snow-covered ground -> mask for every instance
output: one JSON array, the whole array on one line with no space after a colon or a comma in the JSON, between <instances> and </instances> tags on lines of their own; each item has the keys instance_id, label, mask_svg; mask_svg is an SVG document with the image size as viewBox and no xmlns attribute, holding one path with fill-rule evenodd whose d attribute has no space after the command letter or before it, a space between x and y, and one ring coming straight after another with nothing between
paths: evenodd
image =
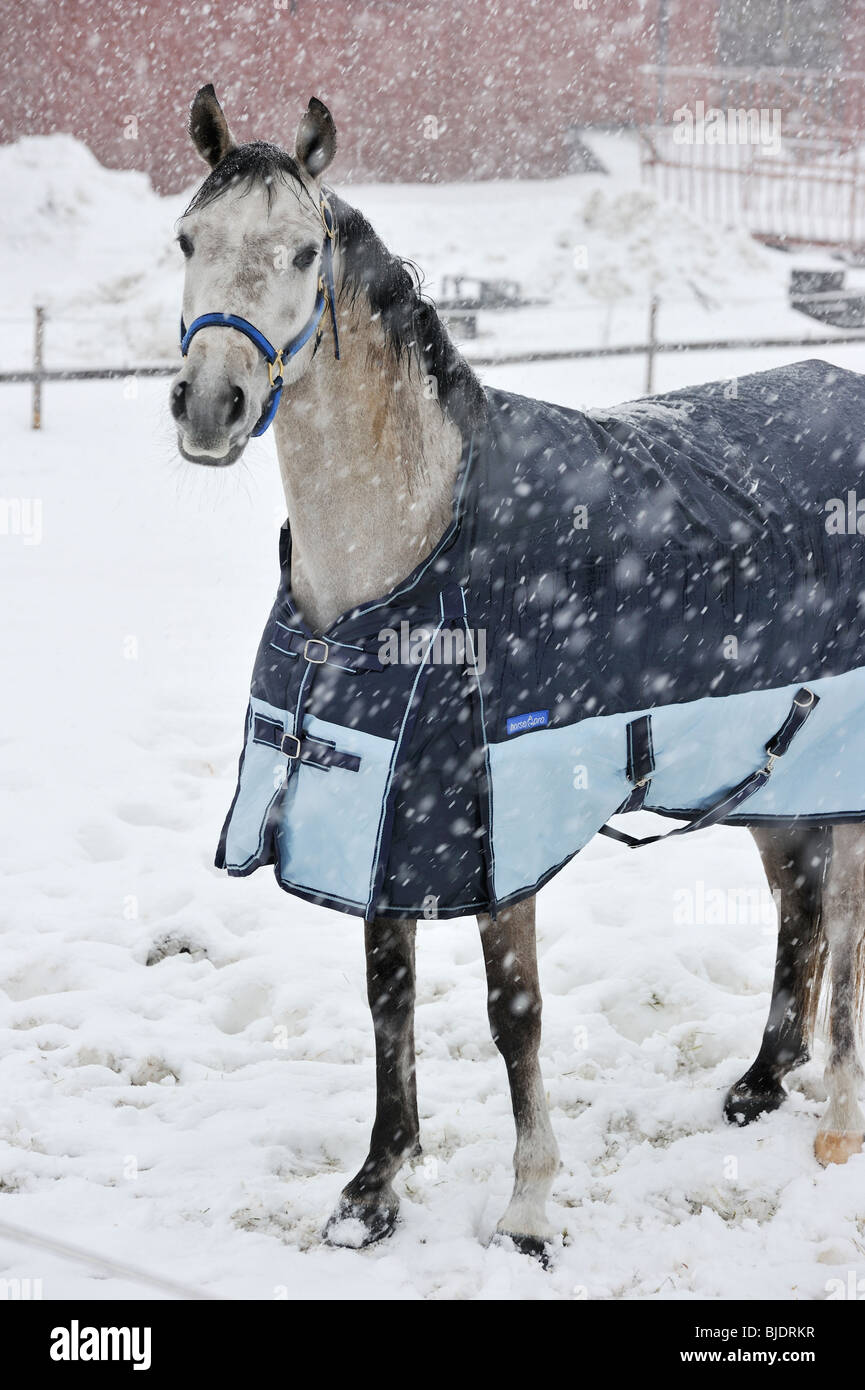
<instances>
[{"instance_id":1,"label":"snow-covered ground","mask_svg":"<svg viewBox=\"0 0 865 1390\"><path fill-rule=\"evenodd\" d=\"M24 500L23 525L1 536L3 681L0 732L0 951L0 1221L64 1240L220 1297L824 1299L828 1281L865 1273L865 1158L823 1172L812 1157L822 1092L820 1055L794 1077L786 1109L741 1132L720 1123L721 1095L755 1056L768 1004L775 936L758 858L747 832L720 829L636 855L596 840L539 897L545 1016L542 1063L563 1160L550 1211L563 1237L551 1271L486 1241L510 1194L512 1125L504 1068L488 1036L478 932L472 920L420 924L417 1035L424 1156L400 1178L403 1220L392 1240L362 1254L323 1248L317 1232L365 1152L375 1092L360 923L283 895L267 872L229 881L211 866L216 837L231 796L252 656L276 580L276 533L283 516L271 437L255 442L240 466L220 474L192 470L176 457L162 382L48 386L43 432L29 432L27 390L2 388L3 497ZM683 293L669 330L698 337L807 328L783 304L789 261L649 200L630 180L628 146L610 144L617 177L460 188L350 189L389 241L436 277L453 269L514 277L556 300L555 314L536 318L537 343L599 341L606 315L615 341L637 331L652 274L718 299L713 311ZM49 326L50 361L157 360L171 356L181 282L172 224L184 200L157 200L139 175L106 173L74 142L57 137L0 150L0 172L16 193L1 210L6 267L0 312L22 321L4 326L3 365L27 361L32 303L101 322ZM643 362L627 360L495 369L488 381L574 405L602 405L640 393ZM143 1298L153 1291L0 1237L0 1279L41 1278L44 1297ZM660 358L657 389L788 361L794 352ZM727 897L724 925L704 925L699 903L714 891L753 890L750 908ZM492 350L513 348L514 327L489 327ZM589 279L575 274L573 246L589 244ZM856 368L862 350L839 347L830 359Z\"/></svg>"}]
</instances>

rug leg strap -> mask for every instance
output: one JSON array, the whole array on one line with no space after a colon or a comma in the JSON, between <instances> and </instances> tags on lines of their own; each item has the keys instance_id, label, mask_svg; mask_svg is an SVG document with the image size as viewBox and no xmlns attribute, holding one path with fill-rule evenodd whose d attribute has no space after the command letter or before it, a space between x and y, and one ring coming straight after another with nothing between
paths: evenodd
<instances>
[{"instance_id":1,"label":"rug leg strap","mask_svg":"<svg viewBox=\"0 0 865 1390\"><path fill-rule=\"evenodd\" d=\"M674 836L693 832L721 822L768 782L776 759L786 753L793 739L810 716L820 697L803 686L794 695L790 710L781 726L765 745L767 760L765 765L747 777L687 824L662 834L639 838L605 825L597 832L633 848L637 848ZM629 773L632 763L632 739L629 731ZM631 796L622 809L636 809Z\"/></svg>"}]
</instances>

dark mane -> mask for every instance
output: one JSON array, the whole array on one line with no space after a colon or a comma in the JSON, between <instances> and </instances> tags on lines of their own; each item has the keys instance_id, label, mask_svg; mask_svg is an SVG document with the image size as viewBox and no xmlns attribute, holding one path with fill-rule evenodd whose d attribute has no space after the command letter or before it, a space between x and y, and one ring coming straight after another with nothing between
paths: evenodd
<instances>
[{"instance_id":1,"label":"dark mane","mask_svg":"<svg viewBox=\"0 0 865 1390\"><path fill-rule=\"evenodd\" d=\"M416 351L424 374L435 379L440 405L466 433L483 417L486 398L478 378L453 344L432 302L422 295L420 272L414 264L390 253L363 214L334 195L328 194L337 222L343 269L340 295L352 303L362 292L368 300L372 314L379 316L387 339L398 356Z\"/></svg>"},{"instance_id":2,"label":"dark mane","mask_svg":"<svg viewBox=\"0 0 865 1390\"><path fill-rule=\"evenodd\" d=\"M339 297L351 305L362 292L368 300L372 315L380 318L387 340L398 358L416 351L424 374L434 379L440 405L466 435L483 417L486 399L478 378L454 346L432 302L423 295L418 268L389 251L361 212L328 191L328 198L336 220L342 267ZM282 148L265 142L254 142L236 147L210 173L186 209L187 214L211 205L227 188L240 185L245 193L258 185L266 186L271 201L275 183L296 182L298 197L308 197L297 161Z\"/></svg>"}]
</instances>

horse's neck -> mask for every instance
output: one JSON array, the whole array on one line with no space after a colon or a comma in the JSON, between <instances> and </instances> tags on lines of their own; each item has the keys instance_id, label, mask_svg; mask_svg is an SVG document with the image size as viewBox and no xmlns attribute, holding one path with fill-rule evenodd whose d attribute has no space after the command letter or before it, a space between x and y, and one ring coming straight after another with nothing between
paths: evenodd
<instances>
[{"instance_id":1,"label":"horse's neck","mask_svg":"<svg viewBox=\"0 0 865 1390\"><path fill-rule=\"evenodd\" d=\"M286 391L276 423L277 446L292 538L292 590L308 623L323 631L344 611L388 592L430 551L450 521L453 489L462 450L459 428L444 415L417 362L404 353L399 360L386 344L379 321L372 319L364 296L360 295L349 313L340 315L341 361L334 360L331 333L326 330L318 353L302 380Z\"/></svg>"}]
</instances>

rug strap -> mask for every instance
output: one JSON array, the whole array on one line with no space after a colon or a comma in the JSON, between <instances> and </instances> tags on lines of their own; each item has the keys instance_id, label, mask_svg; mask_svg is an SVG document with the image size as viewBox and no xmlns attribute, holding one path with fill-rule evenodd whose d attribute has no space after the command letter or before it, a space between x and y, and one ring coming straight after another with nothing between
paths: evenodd
<instances>
[{"instance_id":1,"label":"rug strap","mask_svg":"<svg viewBox=\"0 0 865 1390\"><path fill-rule=\"evenodd\" d=\"M651 715L647 714L632 721L626 726L627 759L626 774L631 785L631 791L623 804L617 809L616 814L621 814L642 809L651 784L651 776L655 769L654 753L652 739Z\"/></svg>"},{"instance_id":2,"label":"rug strap","mask_svg":"<svg viewBox=\"0 0 865 1390\"><path fill-rule=\"evenodd\" d=\"M765 745L767 760L764 766L749 775L687 824L662 834L639 838L605 825L597 832L632 848L637 848L674 836L692 832L721 822L768 782L776 760L786 753L793 739L810 716L820 697L805 687L801 687L794 695L790 710L781 726ZM646 779L635 784L634 791L619 811L639 809L645 799L648 783ZM634 763L634 745L633 726L651 718L644 716L628 725L628 777L634 782L631 772ZM646 734L637 733L637 748L646 748ZM649 728L648 743L654 771L654 756L651 750L651 733ZM639 804L635 804L634 793L643 788Z\"/></svg>"},{"instance_id":3,"label":"rug strap","mask_svg":"<svg viewBox=\"0 0 865 1390\"><path fill-rule=\"evenodd\" d=\"M333 742L307 733L300 736L286 733L281 723L260 714L255 714L253 726L253 742L267 745L287 755L290 762L295 761L328 770L333 767L356 773L360 770L362 760L359 756L338 750Z\"/></svg>"}]
</instances>

